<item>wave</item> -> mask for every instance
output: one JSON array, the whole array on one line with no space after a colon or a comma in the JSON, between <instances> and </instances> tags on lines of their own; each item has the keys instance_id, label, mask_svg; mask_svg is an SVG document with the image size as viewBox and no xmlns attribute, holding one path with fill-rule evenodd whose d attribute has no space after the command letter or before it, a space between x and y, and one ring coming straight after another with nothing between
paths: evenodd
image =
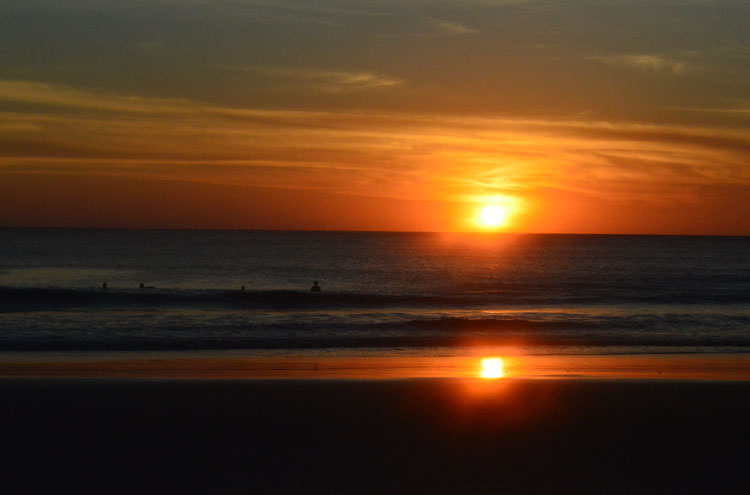
<instances>
[{"instance_id":1,"label":"wave","mask_svg":"<svg viewBox=\"0 0 750 495\"><path fill-rule=\"evenodd\" d=\"M544 331L553 330L597 328L600 324L594 321L578 319L568 320L533 320L517 318L474 318L452 317L439 317L441 318L419 319L377 324L376 328L385 330L414 331L478 332L483 333Z\"/></svg>"},{"instance_id":2,"label":"wave","mask_svg":"<svg viewBox=\"0 0 750 495\"><path fill-rule=\"evenodd\" d=\"M628 304L739 304L750 303L750 293L703 294L690 292L682 293L619 293L614 289L606 293L562 295L553 291L533 294L514 292L469 293L465 294L394 294L325 292L320 293L286 290L216 290L138 289L134 290L0 287L0 312L58 310L92 307L151 307L254 308L397 307L443 307L452 308L500 305Z\"/></svg>"},{"instance_id":3,"label":"wave","mask_svg":"<svg viewBox=\"0 0 750 495\"><path fill-rule=\"evenodd\" d=\"M733 352L750 352L750 339L691 339L679 340L654 338L586 339L534 338L489 338L466 340L456 337L389 337L304 339L290 338L256 339L250 338L220 339L201 338L179 339L151 339L144 341L134 339L78 340L42 340L6 341L0 342L0 351L8 352L25 351L159 351L256 350L369 349L409 349L491 347L512 347L530 349L537 347L553 347L561 350L584 347L609 349L643 347L670 349L724 349L731 348Z\"/></svg>"},{"instance_id":4,"label":"wave","mask_svg":"<svg viewBox=\"0 0 750 495\"><path fill-rule=\"evenodd\" d=\"M86 312L73 312L66 318L50 318L44 315L6 315L0 339L0 350L9 351L44 350L228 350L251 349L342 349L466 347L477 346L552 346L567 348L579 346L620 348L632 346L683 347L734 347L750 349L750 316L737 315L705 316L698 314L657 319L632 316L586 317L582 315L557 315L547 319L501 318L428 317L413 319L405 315L399 320L388 322L347 318L325 318L318 320L307 318L278 320L265 314L260 318L238 314L210 319L189 311L164 314L150 312L124 317L119 312L96 315Z\"/></svg>"},{"instance_id":5,"label":"wave","mask_svg":"<svg viewBox=\"0 0 750 495\"><path fill-rule=\"evenodd\" d=\"M135 290L36 288L0 288L0 308L17 308L41 306L61 308L85 305L177 306L226 307L267 307L364 306L391 306L400 304L413 305L441 305L454 306L481 303L483 298L476 296L399 295L379 294L337 293L317 293L287 290L248 291L212 290L141 289Z\"/></svg>"}]
</instances>

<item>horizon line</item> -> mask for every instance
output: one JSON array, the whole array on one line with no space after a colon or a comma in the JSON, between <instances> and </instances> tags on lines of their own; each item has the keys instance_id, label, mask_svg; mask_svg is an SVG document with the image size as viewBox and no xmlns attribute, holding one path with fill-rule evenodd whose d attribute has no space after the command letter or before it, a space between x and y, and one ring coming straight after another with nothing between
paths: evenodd
<instances>
[{"instance_id":1,"label":"horizon line","mask_svg":"<svg viewBox=\"0 0 750 495\"><path fill-rule=\"evenodd\" d=\"M270 232L303 233L360 233L383 234L428 234L443 235L447 234L468 235L503 235L522 236L526 235L533 236L545 235L552 236L628 236L636 237L750 237L750 234L715 234L697 233L691 234L669 233L604 233L582 232L535 232L493 231L428 231L384 230L358 230L336 229L296 229L244 228L198 228L176 227L119 227L61 226L0 226L0 230L90 230L145 231L226 232Z\"/></svg>"}]
</instances>

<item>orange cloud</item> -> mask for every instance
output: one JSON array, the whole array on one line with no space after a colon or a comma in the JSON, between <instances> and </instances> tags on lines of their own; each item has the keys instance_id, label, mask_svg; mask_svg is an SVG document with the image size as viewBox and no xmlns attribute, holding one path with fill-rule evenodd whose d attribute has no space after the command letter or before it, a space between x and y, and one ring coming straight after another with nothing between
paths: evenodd
<instances>
[{"instance_id":1,"label":"orange cloud","mask_svg":"<svg viewBox=\"0 0 750 495\"><path fill-rule=\"evenodd\" d=\"M750 135L742 130L559 119L515 119L454 115L375 112L279 110L222 107L188 100L133 97L34 82L0 81L0 100L35 105L24 111L3 111L0 129L0 176L50 176L115 177L123 180L169 184L180 183L302 192L310 197L369 198L370 211L392 211L381 203L413 204L390 222L377 221L379 230L470 229L462 217L488 197L504 197L518 206L518 213L508 227L520 231L651 231L680 224L681 215L688 215L694 223L703 202L707 212L728 206L750 187ZM419 205L431 204L443 217L424 222L432 215ZM710 216L700 224L700 232L713 232ZM713 219L722 232L733 230L723 219ZM748 223L736 218L734 231L745 232ZM340 228L356 228L357 222L340 220ZM360 217L361 228L375 228ZM320 214L321 225L333 225ZM690 231L689 221L679 229Z\"/></svg>"}]
</instances>

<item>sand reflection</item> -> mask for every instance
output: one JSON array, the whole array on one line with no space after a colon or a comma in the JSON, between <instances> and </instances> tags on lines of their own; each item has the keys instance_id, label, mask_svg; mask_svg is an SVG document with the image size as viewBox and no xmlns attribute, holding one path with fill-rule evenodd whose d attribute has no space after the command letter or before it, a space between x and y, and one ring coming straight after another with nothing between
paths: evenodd
<instances>
[{"instance_id":1,"label":"sand reflection","mask_svg":"<svg viewBox=\"0 0 750 495\"><path fill-rule=\"evenodd\" d=\"M485 358L481 360L481 366L480 377L487 379L496 379L504 377L503 360L498 357L492 357L490 358Z\"/></svg>"},{"instance_id":2,"label":"sand reflection","mask_svg":"<svg viewBox=\"0 0 750 495\"><path fill-rule=\"evenodd\" d=\"M630 355L620 356L570 355L546 356L506 355L502 357L462 356L438 356L360 357L299 355L231 356L221 353L132 353L124 352L16 353L0 353L0 377L16 377L31 376L44 377L127 378L256 379L273 378L310 379L387 379L422 378L471 378L487 382L501 378L546 379L623 379L750 380L750 354L719 355Z\"/></svg>"}]
</instances>

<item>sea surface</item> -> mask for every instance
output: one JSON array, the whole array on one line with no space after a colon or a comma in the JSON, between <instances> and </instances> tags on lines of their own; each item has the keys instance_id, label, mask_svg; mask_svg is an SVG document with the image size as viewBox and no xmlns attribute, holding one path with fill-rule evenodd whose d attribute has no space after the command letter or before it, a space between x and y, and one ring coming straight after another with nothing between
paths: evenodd
<instances>
[{"instance_id":1,"label":"sea surface","mask_svg":"<svg viewBox=\"0 0 750 495\"><path fill-rule=\"evenodd\" d=\"M206 351L259 355L293 353L364 356L450 356L490 348L526 354L722 354L750 352L750 237L727 237L306 232L0 229L0 352L55 351ZM320 294L309 291L316 279L322 288Z\"/></svg>"}]
</instances>

